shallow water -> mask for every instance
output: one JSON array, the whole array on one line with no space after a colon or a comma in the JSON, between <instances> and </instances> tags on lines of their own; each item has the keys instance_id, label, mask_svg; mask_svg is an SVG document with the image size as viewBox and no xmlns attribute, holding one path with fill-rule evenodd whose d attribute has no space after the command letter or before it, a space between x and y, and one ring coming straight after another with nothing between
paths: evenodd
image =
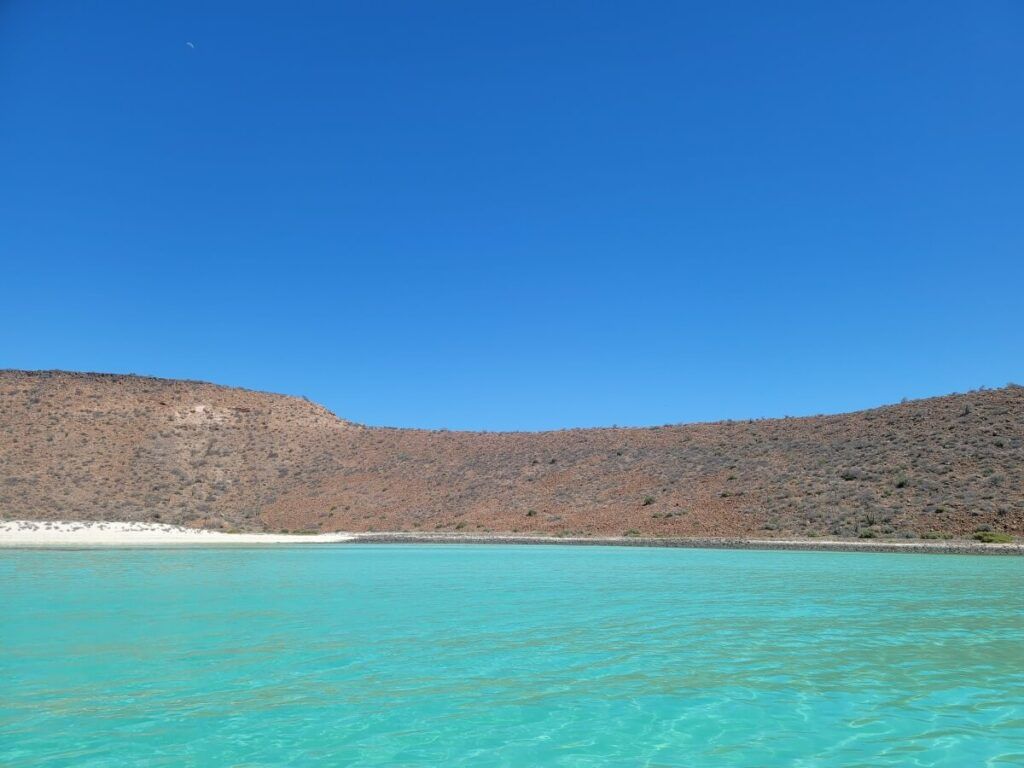
<instances>
[{"instance_id":1,"label":"shallow water","mask_svg":"<svg viewBox=\"0 0 1024 768\"><path fill-rule=\"evenodd\" d=\"M0 551L0 766L227 766L336 765L441 766L1024 766L1024 558L539 546L341 546L245 550Z\"/></svg>"}]
</instances>

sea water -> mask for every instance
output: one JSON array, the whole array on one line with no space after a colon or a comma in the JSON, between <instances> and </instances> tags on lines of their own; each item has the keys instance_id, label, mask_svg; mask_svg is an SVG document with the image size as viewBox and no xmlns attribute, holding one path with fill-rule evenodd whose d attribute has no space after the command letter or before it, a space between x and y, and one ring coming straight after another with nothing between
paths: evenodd
<instances>
[{"instance_id":1,"label":"sea water","mask_svg":"<svg viewBox=\"0 0 1024 768\"><path fill-rule=\"evenodd\" d=\"M7 766L875 766L1024 766L1024 559L1001 557L542 546L344 545L281 548L42 551L0 551L0 765Z\"/></svg>"}]
</instances>

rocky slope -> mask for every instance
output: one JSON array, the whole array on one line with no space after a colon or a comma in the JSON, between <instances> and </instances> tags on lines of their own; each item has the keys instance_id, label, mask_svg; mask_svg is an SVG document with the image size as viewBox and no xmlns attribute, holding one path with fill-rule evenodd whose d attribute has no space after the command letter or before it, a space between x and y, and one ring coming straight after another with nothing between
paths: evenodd
<instances>
[{"instance_id":1,"label":"rocky slope","mask_svg":"<svg viewBox=\"0 0 1024 768\"><path fill-rule=\"evenodd\" d=\"M561 534L708 536L960 536L984 529L1024 535L1024 388L1012 387L922 400L844 415L628 429L613 428L532 433L471 433L374 428L347 422L306 400L196 382L101 374L5 371L0 372L0 518L150 521L221 529L310 531L367 530L539 532Z\"/></svg>"}]
</instances>

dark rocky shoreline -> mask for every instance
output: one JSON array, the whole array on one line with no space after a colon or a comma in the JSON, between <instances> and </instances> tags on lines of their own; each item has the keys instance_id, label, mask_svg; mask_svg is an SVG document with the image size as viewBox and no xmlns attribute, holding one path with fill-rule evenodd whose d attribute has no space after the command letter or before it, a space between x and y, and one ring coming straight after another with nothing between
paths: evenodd
<instances>
[{"instance_id":1,"label":"dark rocky shoreline","mask_svg":"<svg viewBox=\"0 0 1024 768\"><path fill-rule=\"evenodd\" d=\"M644 547L713 549L804 551L827 551L892 553L1023 556L1024 544L990 544L961 540L939 541L902 541L786 540L761 540L725 538L591 537L557 537L484 534L480 535L393 533L359 534L350 544L384 543L392 544L555 545Z\"/></svg>"}]
</instances>

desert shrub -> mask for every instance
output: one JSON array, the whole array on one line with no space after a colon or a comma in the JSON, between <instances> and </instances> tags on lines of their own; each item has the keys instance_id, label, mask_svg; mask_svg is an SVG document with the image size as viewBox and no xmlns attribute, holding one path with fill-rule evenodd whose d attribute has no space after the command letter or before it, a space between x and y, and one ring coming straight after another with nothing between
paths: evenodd
<instances>
[{"instance_id":1,"label":"desert shrub","mask_svg":"<svg viewBox=\"0 0 1024 768\"><path fill-rule=\"evenodd\" d=\"M655 498L652 496L645 496L642 503L642 506L649 506L655 502Z\"/></svg>"},{"instance_id":2,"label":"desert shrub","mask_svg":"<svg viewBox=\"0 0 1024 768\"><path fill-rule=\"evenodd\" d=\"M991 531L978 531L973 536L974 539L983 543L1012 543L1013 539L1009 534Z\"/></svg>"}]
</instances>

